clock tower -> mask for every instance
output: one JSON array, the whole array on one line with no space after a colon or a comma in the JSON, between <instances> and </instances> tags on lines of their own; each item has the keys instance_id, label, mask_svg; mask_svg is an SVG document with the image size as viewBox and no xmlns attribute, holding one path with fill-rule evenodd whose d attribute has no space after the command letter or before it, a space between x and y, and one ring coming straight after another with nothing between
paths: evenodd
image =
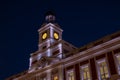
<instances>
[{"instance_id":1,"label":"clock tower","mask_svg":"<svg viewBox=\"0 0 120 80\"><path fill-rule=\"evenodd\" d=\"M55 14L52 12L50 11L46 13L45 20L46 24L45 22L38 31L39 35L39 41L38 48L39 46L39 51L43 51L44 50L49 52L47 53L43 55L50 57L48 56L52 56L52 53L50 52L49 51L51 46L52 46L56 43L62 40L62 31L63 31L57 23L55 23Z\"/></svg>"},{"instance_id":2,"label":"clock tower","mask_svg":"<svg viewBox=\"0 0 120 80\"><path fill-rule=\"evenodd\" d=\"M54 64L60 60L62 60L64 56L65 52L68 52L74 49L75 49L77 48L72 45L68 43L63 40L62 39L62 34L63 30L60 27L56 22L55 20L56 20L55 14L53 12L49 11L45 14L45 21L42 25L40 29L38 29L39 37L38 50L36 52L32 53L30 59L30 63L29 67L30 71L41 68L42 66L42 68L48 65Z\"/></svg>"}]
</instances>

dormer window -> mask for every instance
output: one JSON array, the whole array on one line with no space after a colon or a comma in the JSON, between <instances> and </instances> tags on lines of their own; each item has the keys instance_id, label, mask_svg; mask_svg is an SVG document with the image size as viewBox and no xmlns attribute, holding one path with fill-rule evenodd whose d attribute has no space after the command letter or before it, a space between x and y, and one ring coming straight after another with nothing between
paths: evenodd
<instances>
[{"instance_id":1,"label":"dormer window","mask_svg":"<svg viewBox=\"0 0 120 80\"><path fill-rule=\"evenodd\" d=\"M109 71L107 63L105 59L104 59L97 61L97 63L98 75L100 80L104 80L109 78Z\"/></svg>"},{"instance_id":2,"label":"dormer window","mask_svg":"<svg viewBox=\"0 0 120 80\"><path fill-rule=\"evenodd\" d=\"M81 76L82 80L91 80L90 71L88 63L87 65L85 65L81 66Z\"/></svg>"},{"instance_id":3,"label":"dormer window","mask_svg":"<svg viewBox=\"0 0 120 80\"><path fill-rule=\"evenodd\" d=\"M72 68L71 70L67 71L67 80L75 80L74 70Z\"/></svg>"}]
</instances>

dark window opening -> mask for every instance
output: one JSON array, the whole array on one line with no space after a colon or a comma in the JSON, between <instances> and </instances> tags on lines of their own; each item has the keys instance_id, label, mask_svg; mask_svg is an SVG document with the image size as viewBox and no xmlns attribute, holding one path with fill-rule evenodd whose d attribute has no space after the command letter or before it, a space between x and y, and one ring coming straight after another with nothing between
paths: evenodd
<instances>
[{"instance_id":1,"label":"dark window opening","mask_svg":"<svg viewBox=\"0 0 120 80\"><path fill-rule=\"evenodd\" d=\"M59 50L57 50L53 52L53 55L55 55L59 53Z\"/></svg>"},{"instance_id":2,"label":"dark window opening","mask_svg":"<svg viewBox=\"0 0 120 80\"><path fill-rule=\"evenodd\" d=\"M42 49L44 49L48 46L43 46Z\"/></svg>"}]
</instances>

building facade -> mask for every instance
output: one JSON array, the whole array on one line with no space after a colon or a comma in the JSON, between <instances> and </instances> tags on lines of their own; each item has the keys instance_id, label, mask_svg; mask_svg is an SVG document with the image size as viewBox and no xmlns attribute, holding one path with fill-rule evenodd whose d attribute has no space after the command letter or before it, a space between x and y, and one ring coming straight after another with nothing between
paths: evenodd
<instances>
[{"instance_id":1,"label":"building facade","mask_svg":"<svg viewBox=\"0 0 120 80\"><path fill-rule=\"evenodd\" d=\"M29 69L23 72L12 76L6 79L7 80L120 80L120 31L117 32L113 34L103 37L103 38L91 43L79 48L78 48L67 42L62 39L62 34L63 30L60 27L55 21L55 15L51 12L47 12L45 18L46 21L41 27L38 31L39 35L39 40L38 49L36 52L32 53L31 54L29 66Z\"/></svg>"}]
</instances>

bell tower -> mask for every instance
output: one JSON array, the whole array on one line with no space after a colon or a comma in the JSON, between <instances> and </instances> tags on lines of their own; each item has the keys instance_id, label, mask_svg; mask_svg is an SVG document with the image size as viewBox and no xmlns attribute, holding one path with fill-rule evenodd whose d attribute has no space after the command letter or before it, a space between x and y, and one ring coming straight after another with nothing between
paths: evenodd
<instances>
[{"instance_id":1,"label":"bell tower","mask_svg":"<svg viewBox=\"0 0 120 80\"><path fill-rule=\"evenodd\" d=\"M45 15L45 22L41 25L40 29L38 29L39 36L38 49L37 51L31 54L30 59L29 70L30 72L35 70L38 69L45 67L45 66L54 64L58 62L65 57L66 53L67 53L73 50L74 49L76 49L76 47L75 47L62 39L62 34L63 30L60 27L56 22L56 18L54 13L50 11L48 11Z\"/></svg>"},{"instance_id":2,"label":"bell tower","mask_svg":"<svg viewBox=\"0 0 120 80\"><path fill-rule=\"evenodd\" d=\"M61 42L62 38L62 34L63 30L60 27L55 21L56 18L54 13L50 11L48 11L45 15L45 21L41 27L42 28L38 29L39 37L38 50L36 52L32 53L30 59L30 63L29 68L31 72L31 68L33 71L36 67L37 68L49 65L50 64L56 59L62 59L62 44Z\"/></svg>"},{"instance_id":3,"label":"bell tower","mask_svg":"<svg viewBox=\"0 0 120 80\"><path fill-rule=\"evenodd\" d=\"M39 45L38 46L40 51L44 49L48 48L57 42L61 40L62 40L62 31L63 31L57 23L55 23L55 20L56 18L54 13L50 11L48 11L45 15L45 22L38 31L39 35Z\"/></svg>"}]
</instances>

